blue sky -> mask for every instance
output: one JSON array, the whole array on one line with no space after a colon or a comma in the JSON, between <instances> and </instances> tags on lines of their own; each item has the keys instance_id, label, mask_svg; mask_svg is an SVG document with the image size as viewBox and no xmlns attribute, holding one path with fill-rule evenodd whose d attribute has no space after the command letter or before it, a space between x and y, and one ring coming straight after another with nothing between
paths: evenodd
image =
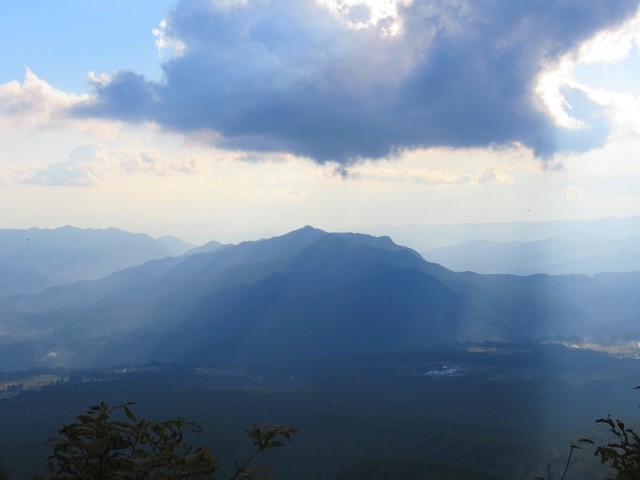
<instances>
[{"instance_id":1,"label":"blue sky","mask_svg":"<svg viewBox=\"0 0 640 480\"><path fill-rule=\"evenodd\" d=\"M331 230L353 230L370 225L393 224L597 218L640 214L640 171L635 154L640 146L640 110L637 0L609 2L603 0L518 2L503 0L237 0L44 2L32 0L0 6L0 38L5 46L0 71L0 197L3 228L50 227L71 224L82 227L115 227L158 235L172 234L197 243L210 240L235 241L280 233L308 224Z\"/></svg>"},{"instance_id":2,"label":"blue sky","mask_svg":"<svg viewBox=\"0 0 640 480\"><path fill-rule=\"evenodd\" d=\"M5 82L23 78L25 66L30 68L58 88L68 92L81 93L88 89L87 73L91 71L104 72L117 71L123 68L133 68L152 77L159 78L162 72L151 30L156 28L174 2L163 0L138 0L134 2L119 0L108 2L81 2L66 0L47 2L40 0L26 0L21 2L3 4L0 8L0 36L3 46L3 61L0 67L0 81Z\"/></svg>"}]
</instances>

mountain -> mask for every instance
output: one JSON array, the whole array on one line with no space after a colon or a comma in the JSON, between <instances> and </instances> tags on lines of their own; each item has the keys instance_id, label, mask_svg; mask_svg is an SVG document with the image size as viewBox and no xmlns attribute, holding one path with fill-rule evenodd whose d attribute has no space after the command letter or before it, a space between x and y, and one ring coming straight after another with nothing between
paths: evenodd
<instances>
[{"instance_id":1,"label":"mountain","mask_svg":"<svg viewBox=\"0 0 640 480\"><path fill-rule=\"evenodd\" d=\"M67 226L54 229L0 229L0 295L23 293L35 293L51 286L71 283L80 280L100 278L127 267L139 265L149 260L176 255L180 250L185 251L185 247L178 239L170 239L156 240L144 234L135 234L112 228L106 229L83 229ZM188 245L186 249L193 247Z\"/></svg>"},{"instance_id":2,"label":"mountain","mask_svg":"<svg viewBox=\"0 0 640 480\"><path fill-rule=\"evenodd\" d=\"M308 226L280 237L238 244L209 252L155 260L114 273L106 278L51 288L38 294L0 298L0 366L22 368L27 365L107 365L155 361L203 363L318 360L333 356L371 355L409 349L425 349L441 343L493 340L513 342L578 337L607 333L607 325L615 325L617 336L638 331L633 320L640 318L640 273L554 276L481 275L469 272L457 273L425 260L413 250L396 244L389 238L349 233L328 233Z\"/></svg>"},{"instance_id":3,"label":"mountain","mask_svg":"<svg viewBox=\"0 0 640 480\"><path fill-rule=\"evenodd\" d=\"M595 235L618 239L640 237L640 216L619 218L614 217L586 220L519 221L509 222L463 223L396 225L374 226L360 229L361 232L376 235L388 235L397 242L421 252L481 240L493 242L530 242L569 236Z\"/></svg>"},{"instance_id":4,"label":"mountain","mask_svg":"<svg viewBox=\"0 0 640 480\"><path fill-rule=\"evenodd\" d=\"M582 274L593 275L603 272L626 272L640 270L640 237L615 238L587 233L579 234L568 234L560 237L528 242L499 242L483 240L472 241L446 247L430 249L422 252L425 257L455 271L470 271L486 274L502 273L520 275L530 275L536 273L546 273L554 275L571 274Z\"/></svg>"},{"instance_id":5,"label":"mountain","mask_svg":"<svg viewBox=\"0 0 640 480\"><path fill-rule=\"evenodd\" d=\"M189 255L200 253L210 253L221 249L226 247L227 245L221 243L216 241L211 241L203 245L189 249L189 250L185 252Z\"/></svg>"},{"instance_id":6,"label":"mountain","mask_svg":"<svg viewBox=\"0 0 640 480\"><path fill-rule=\"evenodd\" d=\"M184 254L194 248L195 248L195 245L185 242L174 236L170 236L166 235L155 239L161 245L169 252L171 256L178 256Z\"/></svg>"}]
</instances>

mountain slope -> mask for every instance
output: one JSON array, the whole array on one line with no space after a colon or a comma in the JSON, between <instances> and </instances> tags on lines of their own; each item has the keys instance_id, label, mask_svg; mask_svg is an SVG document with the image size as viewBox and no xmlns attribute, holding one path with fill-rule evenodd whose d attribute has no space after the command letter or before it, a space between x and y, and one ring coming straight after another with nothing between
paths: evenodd
<instances>
[{"instance_id":1,"label":"mountain slope","mask_svg":"<svg viewBox=\"0 0 640 480\"><path fill-rule=\"evenodd\" d=\"M0 299L2 344L0 358L9 358L20 342L22 354L21 364L66 364L101 365L158 361L205 362L259 362L280 360L319 359L330 356L371 355L405 349L424 349L440 343L489 340L523 341L580 336L606 331L606 325L616 325L616 335L636 329L632 320L640 317L640 274L610 274L593 277L536 275L524 277L453 272L425 260L413 250L396 245L387 237L330 233L307 227L279 237L231 246L216 251L151 261L116 273L106 278L53 288L38 294Z\"/></svg>"}]
</instances>

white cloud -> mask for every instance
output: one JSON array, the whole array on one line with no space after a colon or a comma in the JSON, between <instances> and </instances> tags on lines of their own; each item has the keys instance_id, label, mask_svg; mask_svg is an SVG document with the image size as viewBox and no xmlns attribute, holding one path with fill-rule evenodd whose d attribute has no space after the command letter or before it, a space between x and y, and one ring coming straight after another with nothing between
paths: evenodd
<instances>
[{"instance_id":1,"label":"white cloud","mask_svg":"<svg viewBox=\"0 0 640 480\"><path fill-rule=\"evenodd\" d=\"M562 91L567 88L578 90L585 93L590 100L605 108L612 130L609 138L640 135L640 119L637 114L640 103L640 97L624 91L593 87L587 83L577 81L575 71L577 67L597 64L606 65L616 64L628 58L634 49L640 49L640 9L637 15L615 28L602 31L567 54L539 76L536 91L557 125L572 129L578 129L586 126L585 122L572 116L572 108Z\"/></svg>"},{"instance_id":2,"label":"white cloud","mask_svg":"<svg viewBox=\"0 0 640 480\"><path fill-rule=\"evenodd\" d=\"M105 86L109 84L112 79L112 75L105 73L97 74L93 71L90 71L88 74L89 83L97 87L101 86Z\"/></svg>"},{"instance_id":3,"label":"white cloud","mask_svg":"<svg viewBox=\"0 0 640 480\"><path fill-rule=\"evenodd\" d=\"M175 159L169 159L154 151L146 150L128 150L118 149L110 150L106 146L98 144L85 144L75 148L65 160L42 166L23 167L17 168L13 167L3 169L0 173L0 183L5 184L25 183L48 186L95 186L118 180L127 176L139 174L162 176L167 176L175 174L201 174L204 170L203 162L199 159L187 156L179 156Z\"/></svg>"},{"instance_id":4,"label":"white cloud","mask_svg":"<svg viewBox=\"0 0 640 480\"><path fill-rule=\"evenodd\" d=\"M474 183L479 184L488 184L493 183L497 184L510 185L514 183L514 182L509 175L501 171L497 168L493 167L489 167L478 173L474 178Z\"/></svg>"},{"instance_id":5,"label":"white cloud","mask_svg":"<svg viewBox=\"0 0 640 480\"><path fill-rule=\"evenodd\" d=\"M22 182L43 185L61 186L65 185L74 186L88 186L102 183L114 177L119 167L117 160L110 156L107 148L102 145L90 144L80 146L74 149L65 160L35 170L28 176L22 179Z\"/></svg>"},{"instance_id":6,"label":"white cloud","mask_svg":"<svg viewBox=\"0 0 640 480\"><path fill-rule=\"evenodd\" d=\"M496 166L469 165L442 167L433 166L425 167L391 165L386 167L369 163L367 165L350 167L349 174L345 177L366 180L401 182L423 185L434 186L469 185L498 184L509 185L514 183L510 176L501 168Z\"/></svg>"},{"instance_id":7,"label":"white cloud","mask_svg":"<svg viewBox=\"0 0 640 480\"><path fill-rule=\"evenodd\" d=\"M157 28L152 29L152 33L155 38L155 45L161 59L165 59L179 56L185 53L186 44L179 39L170 35L167 30L168 25L166 20L162 20Z\"/></svg>"},{"instance_id":8,"label":"white cloud","mask_svg":"<svg viewBox=\"0 0 640 480\"><path fill-rule=\"evenodd\" d=\"M587 86L581 86L581 88L588 96L592 100L605 107L606 111L609 115L612 128L611 138L640 138L640 117L637 112L640 112L640 96L629 93L600 89L594 89Z\"/></svg>"},{"instance_id":9,"label":"white cloud","mask_svg":"<svg viewBox=\"0 0 640 480\"><path fill-rule=\"evenodd\" d=\"M581 45L577 52L573 54L575 63L585 64L600 63L617 63L628 57L634 45L640 45L640 9L638 14L615 29L606 30L598 34L591 39Z\"/></svg>"},{"instance_id":10,"label":"white cloud","mask_svg":"<svg viewBox=\"0 0 640 480\"><path fill-rule=\"evenodd\" d=\"M573 117L570 112L571 107L562 93L563 88L574 83L571 79L572 69L574 64L572 60L563 59L554 67L544 72L539 76L536 88L536 93L548 111L557 126L572 129L577 129L585 126L585 123Z\"/></svg>"},{"instance_id":11,"label":"white cloud","mask_svg":"<svg viewBox=\"0 0 640 480\"><path fill-rule=\"evenodd\" d=\"M229 10L233 8L244 8L248 6L249 0L211 0L211 3L217 8L221 10Z\"/></svg>"},{"instance_id":12,"label":"white cloud","mask_svg":"<svg viewBox=\"0 0 640 480\"><path fill-rule=\"evenodd\" d=\"M66 110L88 99L88 95L76 95L67 93L57 89L35 75L28 67L25 72L25 79L21 85L18 81L13 81L0 85L0 129L4 130L13 129L51 127L66 119Z\"/></svg>"},{"instance_id":13,"label":"white cloud","mask_svg":"<svg viewBox=\"0 0 640 480\"><path fill-rule=\"evenodd\" d=\"M4 84L0 84L0 132L10 132L34 130L43 130L58 131L69 127L77 132L88 133L96 133L103 136L110 134L120 126L122 122L110 119L88 118L80 119L70 113L75 108L91 100L90 94L72 94L58 89L39 77L27 67L25 71L25 77L22 83L14 80ZM96 85L107 83L111 77L105 73L99 76L90 71L88 77L90 82Z\"/></svg>"},{"instance_id":14,"label":"white cloud","mask_svg":"<svg viewBox=\"0 0 640 480\"><path fill-rule=\"evenodd\" d=\"M330 12L334 16L351 28L359 29L379 26L383 35L394 35L398 34L401 28L401 22L398 13L398 5L409 5L412 0L318 0L320 4L324 5Z\"/></svg>"},{"instance_id":15,"label":"white cloud","mask_svg":"<svg viewBox=\"0 0 640 480\"><path fill-rule=\"evenodd\" d=\"M157 175L164 176L174 173L186 173L195 174L203 172L204 166L201 160L191 157L185 156L181 156L175 160L169 160L156 152L150 151L119 151L115 153L119 160L120 166L128 173L149 173Z\"/></svg>"}]
</instances>

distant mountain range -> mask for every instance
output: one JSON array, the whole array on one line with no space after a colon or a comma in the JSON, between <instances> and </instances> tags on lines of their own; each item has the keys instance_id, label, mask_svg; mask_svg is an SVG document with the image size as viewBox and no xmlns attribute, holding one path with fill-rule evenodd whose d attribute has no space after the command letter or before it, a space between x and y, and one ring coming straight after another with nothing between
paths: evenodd
<instances>
[{"instance_id":1,"label":"distant mountain range","mask_svg":"<svg viewBox=\"0 0 640 480\"><path fill-rule=\"evenodd\" d=\"M144 234L135 234L113 228L105 229L82 229L69 226L53 229L0 229L0 295L24 293L35 293L52 286L71 283L80 280L101 278L121 269L141 264L149 260L182 254L194 247L174 237L164 237L156 239Z\"/></svg>"},{"instance_id":2,"label":"distant mountain range","mask_svg":"<svg viewBox=\"0 0 640 480\"><path fill-rule=\"evenodd\" d=\"M495 242L483 240L468 242L452 246L428 250L422 253L425 257L455 271L471 271L484 274L503 273L519 275L529 275L537 273L546 273L555 275L568 274L584 274L593 275L604 272L627 272L640 270L640 237L620 238L612 238L589 234L567 235L557 238L527 242Z\"/></svg>"},{"instance_id":3,"label":"distant mountain range","mask_svg":"<svg viewBox=\"0 0 640 480\"><path fill-rule=\"evenodd\" d=\"M515 221L511 222L475 223L416 224L412 225L385 225L363 228L358 231L374 235L390 235L396 243L409 246L418 251L425 251L474 241L483 240L494 242L530 242L568 236L593 235L603 236L609 238L627 238L640 237L640 216L619 218L613 217L590 220Z\"/></svg>"},{"instance_id":4,"label":"distant mountain range","mask_svg":"<svg viewBox=\"0 0 640 480\"><path fill-rule=\"evenodd\" d=\"M441 264L455 271L472 271L478 273L500 273L526 275L537 273L560 274L586 274L593 275L604 272L627 272L640 270L640 217L628 217L578 221L515 222L466 224L420 225L374 227L363 230L369 233L391 235L395 241L416 249L427 259Z\"/></svg>"},{"instance_id":5,"label":"distant mountain range","mask_svg":"<svg viewBox=\"0 0 640 480\"><path fill-rule=\"evenodd\" d=\"M425 349L441 343L493 340L514 342L593 337L640 338L640 272L595 275L525 276L455 273L437 264L425 261L416 251L396 244L389 238L349 233L328 233L309 226L279 237L240 244L187 255L153 260L97 280L50 288L38 294L0 298L0 370L39 365L106 365L155 362L215 363L314 360L335 356L370 355L409 349Z\"/></svg>"}]
</instances>

